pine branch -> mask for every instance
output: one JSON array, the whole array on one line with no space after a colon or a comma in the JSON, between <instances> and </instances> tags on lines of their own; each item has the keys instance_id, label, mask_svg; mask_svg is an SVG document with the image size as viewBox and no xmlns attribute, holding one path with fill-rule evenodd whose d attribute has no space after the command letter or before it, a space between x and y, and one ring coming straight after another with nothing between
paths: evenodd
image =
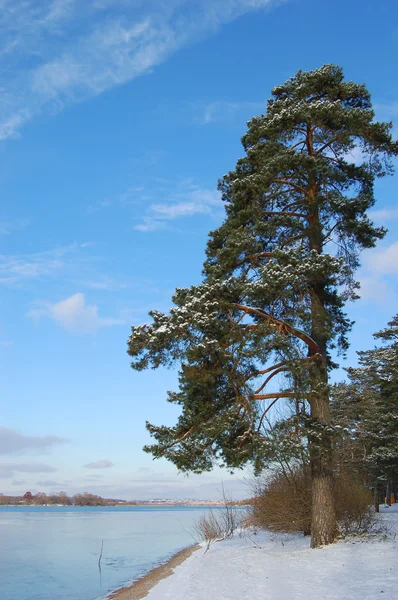
<instances>
[{"instance_id":1,"label":"pine branch","mask_svg":"<svg viewBox=\"0 0 398 600\"><path fill-rule=\"evenodd\" d=\"M285 390L281 392L276 392L265 394L255 394L254 397L255 400L260 400L275 399L277 400L283 398L296 398L298 393L290 390Z\"/></svg>"},{"instance_id":2,"label":"pine branch","mask_svg":"<svg viewBox=\"0 0 398 600\"><path fill-rule=\"evenodd\" d=\"M260 431L261 427L262 427L263 421L265 417L269 411L275 404L279 399L280 398L275 398L271 403L265 410L262 414L260 418L259 424L257 430L258 431Z\"/></svg>"},{"instance_id":3,"label":"pine branch","mask_svg":"<svg viewBox=\"0 0 398 600\"><path fill-rule=\"evenodd\" d=\"M284 179L274 179L275 183L279 183L283 185L287 185L298 191L307 195L308 191L307 189L291 181Z\"/></svg>"},{"instance_id":4,"label":"pine branch","mask_svg":"<svg viewBox=\"0 0 398 600\"><path fill-rule=\"evenodd\" d=\"M288 324L284 321L273 317L261 309L259 309L239 304L234 304L235 307L243 311L247 314L255 315L263 319L276 326L279 332L280 333L285 335L290 334L302 340L314 354L320 353L320 348L316 342L308 335L304 332Z\"/></svg>"},{"instance_id":5,"label":"pine branch","mask_svg":"<svg viewBox=\"0 0 398 600\"><path fill-rule=\"evenodd\" d=\"M257 390L254 392L255 396L259 394L267 385L271 379L279 373L288 371L289 369L285 367L281 367L270 374Z\"/></svg>"},{"instance_id":6,"label":"pine branch","mask_svg":"<svg viewBox=\"0 0 398 600\"><path fill-rule=\"evenodd\" d=\"M295 212L275 211L264 211L263 214L266 215L273 215L288 216L299 217L308 219L308 215Z\"/></svg>"}]
</instances>

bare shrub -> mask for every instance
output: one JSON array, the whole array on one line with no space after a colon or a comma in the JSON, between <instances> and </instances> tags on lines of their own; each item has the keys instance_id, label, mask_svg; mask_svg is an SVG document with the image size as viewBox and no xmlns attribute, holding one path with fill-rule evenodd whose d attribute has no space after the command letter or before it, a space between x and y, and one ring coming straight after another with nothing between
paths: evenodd
<instances>
[{"instance_id":1,"label":"bare shrub","mask_svg":"<svg viewBox=\"0 0 398 600\"><path fill-rule=\"evenodd\" d=\"M342 535L367 533L371 530L375 520L375 515L373 507L373 498L369 489L365 488L362 482L352 475L342 474L336 480L334 488L334 494L336 506L337 521Z\"/></svg>"},{"instance_id":2,"label":"bare shrub","mask_svg":"<svg viewBox=\"0 0 398 600\"><path fill-rule=\"evenodd\" d=\"M273 473L259 484L257 490L257 495L251 514L251 521L253 525L280 532L301 532L308 536L311 532L311 482L309 468L306 466L293 469L288 473L279 471ZM375 519L375 515L372 506L372 495L356 477L348 474L341 474L336 479L334 491L337 521L342 535L367 533L372 529Z\"/></svg>"},{"instance_id":3,"label":"bare shrub","mask_svg":"<svg viewBox=\"0 0 398 600\"><path fill-rule=\"evenodd\" d=\"M194 528L197 535L199 539L209 542L223 537L223 530L222 525L220 521L216 516L213 510L211 510L206 514L201 516L197 521Z\"/></svg>"},{"instance_id":4,"label":"bare shrub","mask_svg":"<svg viewBox=\"0 0 398 600\"><path fill-rule=\"evenodd\" d=\"M195 524L195 531L199 539L209 542L224 539L232 536L242 525L244 515L244 511L242 509L238 509L230 505L225 505L223 508L212 510L211 508L206 514L201 516Z\"/></svg>"},{"instance_id":5,"label":"bare shrub","mask_svg":"<svg viewBox=\"0 0 398 600\"><path fill-rule=\"evenodd\" d=\"M224 506L213 510L211 509L204 515L199 518L195 525L195 531L199 539L207 541L209 545L212 541L224 539L230 537L243 525L246 512L240 508L234 506L231 499L222 487L222 495Z\"/></svg>"},{"instance_id":6,"label":"bare shrub","mask_svg":"<svg viewBox=\"0 0 398 600\"><path fill-rule=\"evenodd\" d=\"M252 521L254 525L278 532L302 532L306 534L310 534L311 518L311 484L308 469L296 469L291 471L288 477L284 472L275 472L258 483L256 497L252 510Z\"/></svg>"}]
</instances>

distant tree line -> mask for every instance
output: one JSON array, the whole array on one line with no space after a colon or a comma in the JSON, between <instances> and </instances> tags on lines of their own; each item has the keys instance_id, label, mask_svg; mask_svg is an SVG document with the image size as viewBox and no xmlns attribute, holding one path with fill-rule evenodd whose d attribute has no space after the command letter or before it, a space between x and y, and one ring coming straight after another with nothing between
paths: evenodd
<instances>
[{"instance_id":1,"label":"distant tree line","mask_svg":"<svg viewBox=\"0 0 398 600\"><path fill-rule=\"evenodd\" d=\"M12 505L16 504L29 505L55 505L78 506L99 506L114 505L120 503L120 500L109 499L105 499L97 495L89 493L77 494L69 496L66 492L62 491L57 493L48 495L42 492L36 494L32 494L29 492L22 496L13 496L0 494L0 505Z\"/></svg>"}]
</instances>

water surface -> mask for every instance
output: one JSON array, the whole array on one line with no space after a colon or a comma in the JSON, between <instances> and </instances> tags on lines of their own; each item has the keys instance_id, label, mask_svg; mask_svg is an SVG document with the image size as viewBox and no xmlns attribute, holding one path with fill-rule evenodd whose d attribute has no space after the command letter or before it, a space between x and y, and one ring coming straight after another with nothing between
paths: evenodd
<instances>
[{"instance_id":1,"label":"water surface","mask_svg":"<svg viewBox=\"0 0 398 600\"><path fill-rule=\"evenodd\" d=\"M0 600L94 600L125 584L184 547L193 544L194 523L207 509L192 507L0 507ZM100 571L97 565L103 539L103 551Z\"/></svg>"}]
</instances>

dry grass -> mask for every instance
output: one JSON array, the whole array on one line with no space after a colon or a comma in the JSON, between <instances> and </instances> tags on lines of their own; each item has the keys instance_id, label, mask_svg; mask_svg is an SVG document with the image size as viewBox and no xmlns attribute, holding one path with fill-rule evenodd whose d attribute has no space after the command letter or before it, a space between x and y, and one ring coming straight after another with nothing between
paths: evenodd
<instances>
[{"instance_id":1,"label":"dry grass","mask_svg":"<svg viewBox=\"0 0 398 600\"><path fill-rule=\"evenodd\" d=\"M251 513L251 521L253 525L280 532L301 532L308 536L311 532L311 481L308 467L291 470L288 474L281 472L274 473L260 484L257 491L257 498ZM372 507L372 495L355 476L346 474L338 476L334 487L337 518L341 535L366 533L370 530L374 522L374 513Z\"/></svg>"},{"instance_id":2,"label":"dry grass","mask_svg":"<svg viewBox=\"0 0 398 600\"><path fill-rule=\"evenodd\" d=\"M242 526L244 511L240 510L226 504L223 508L213 510L211 509L204 515L198 519L195 525L195 531L199 539L210 542L227 538L232 536L236 530Z\"/></svg>"},{"instance_id":3,"label":"dry grass","mask_svg":"<svg viewBox=\"0 0 398 600\"><path fill-rule=\"evenodd\" d=\"M344 474L337 478L334 488L337 518L340 530L343 535L368 533L371 530L375 521L375 515L373 507L373 498L369 489L365 488L361 481L354 476Z\"/></svg>"},{"instance_id":4,"label":"dry grass","mask_svg":"<svg viewBox=\"0 0 398 600\"><path fill-rule=\"evenodd\" d=\"M283 472L275 472L269 477L264 479L258 484L256 498L251 514L253 524L276 532L302 532L306 534L310 534L311 516L311 485L307 470L294 470L288 478Z\"/></svg>"}]
</instances>

